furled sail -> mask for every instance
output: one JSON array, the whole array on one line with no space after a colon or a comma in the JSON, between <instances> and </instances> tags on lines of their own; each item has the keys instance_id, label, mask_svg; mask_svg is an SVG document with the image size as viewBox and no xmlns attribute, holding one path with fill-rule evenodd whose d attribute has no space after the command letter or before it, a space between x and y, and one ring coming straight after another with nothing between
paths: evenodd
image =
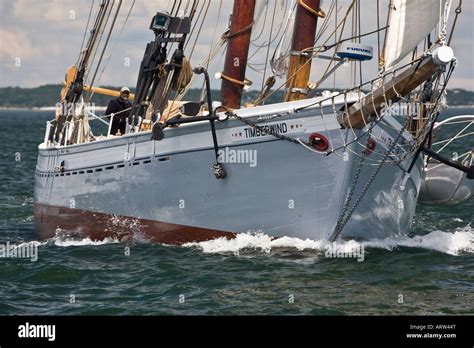
<instances>
[{"instance_id":1,"label":"furled sail","mask_svg":"<svg viewBox=\"0 0 474 348\"><path fill-rule=\"evenodd\" d=\"M389 26L385 42L385 46L382 59L385 69L391 68L411 52L433 29L440 20L440 12L441 0L392 0L392 6L390 15Z\"/></svg>"}]
</instances>

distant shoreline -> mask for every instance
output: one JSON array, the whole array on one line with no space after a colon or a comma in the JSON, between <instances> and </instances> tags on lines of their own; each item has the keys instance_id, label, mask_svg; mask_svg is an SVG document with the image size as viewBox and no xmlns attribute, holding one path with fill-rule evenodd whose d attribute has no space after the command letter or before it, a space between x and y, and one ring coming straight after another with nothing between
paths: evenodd
<instances>
[{"instance_id":1,"label":"distant shoreline","mask_svg":"<svg viewBox=\"0 0 474 348\"><path fill-rule=\"evenodd\" d=\"M467 108L474 108L474 104L470 104L472 105L455 105L449 106L448 104L448 109L452 109Z\"/></svg>"},{"instance_id":2,"label":"distant shoreline","mask_svg":"<svg viewBox=\"0 0 474 348\"><path fill-rule=\"evenodd\" d=\"M0 111L49 111L55 111L56 107L55 106L45 107L8 107L0 106ZM94 107L96 111L104 111L106 110L106 106L96 106Z\"/></svg>"},{"instance_id":3,"label":"distant shoreline","mask_svg":"<svg viewBox=\"0 0 474 348\"><path fill-rule=\"evenodd\" d=\"M55 111L56 107L53 106L49 107L32 107L34 108L28 107L8 107L0 106L0 111L51 111ZM474 104L470 104L472 105L453 105L449 106L448 104L448 109L455 109L470 108L474 109ZM106 110L106 106L95 106L95 110L98 111L104 111Z\"/></svg>"}]
</instances>

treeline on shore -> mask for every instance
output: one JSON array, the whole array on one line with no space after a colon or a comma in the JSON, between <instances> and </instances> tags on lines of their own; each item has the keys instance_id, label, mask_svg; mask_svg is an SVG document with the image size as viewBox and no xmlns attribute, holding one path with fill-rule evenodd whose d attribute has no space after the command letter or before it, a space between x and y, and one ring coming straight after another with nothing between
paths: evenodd
<instances>
[{"instance_id":1,"label":"treeline on shore","mask_svg":"<svg viewBox=\"0 0 474 348\"><path fill-rule=\"evenodd\" d=\"M7 108L34 108L54 106L58 101L61 85L45 85L34 88L6 87L0 88L0 107ZM462 89L450 89L447 94L447 102L449 106L470 105L474 106L474 91L470 91ZM92 101L97 106L106 106L112 98L104 95L95 94ZM186 96L186 100L195 101L200 99L201 89L191 89ZM283 97L283 91L277 91L268 98L267 104L269 104L281 101ZM253 101L258 95L260 91L249 91L244 93L244 103ZM212 90L213 100L219 100L219 91ZM120 90L120 87L102 86L108 88L115 90Z\"/></svg>"},{"instance_id":2,"label":"treeline on shore","mask_svg":"<svg viewBox=\"0 0 474 348\"><path fill-rule=\"evenodd\" d=\"M32 108L49 107L54 106L58 101L62 85L43 85L43 86L32 88L8 87L0 88L0 107L7 108ZM106 106L113 97L98 94L94 94L91 102L98 106ZM196 101L200 99L201 93L201 89L190 89L187 94L185 99L191 101ZM245 93L243 99L244 103L254 101L260 92L257 91L250 91ZM284 93L279 91L271 96L268 100L269 104L281 101ZM212 90L212 96L214 101L219 99L219 90ZM118 91L122 87L108 86L100 86L102 87ZM132 94L135 88L131 88Z\"/></svg>"}]
</instances>

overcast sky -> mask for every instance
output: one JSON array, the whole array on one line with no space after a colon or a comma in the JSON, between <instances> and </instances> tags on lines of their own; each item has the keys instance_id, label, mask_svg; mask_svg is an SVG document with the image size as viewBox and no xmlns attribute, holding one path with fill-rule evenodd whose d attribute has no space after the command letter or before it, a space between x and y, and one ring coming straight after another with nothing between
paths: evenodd
<instances>
[{"instance_id":1,"label":"overcast sky","mask_svg":"<svg viewBox=\"0 0 474 348\"><path fill-rule=\"evenodd\" d=\"M91 4L90 0L0 0L0 86L36 87L45 84L53 84L60 83L68 66L76 62L87 21ZM119 34L133 0L123 0L122 9L104 61L112 54L106 70L100 80L99 85L135 86L139 66L147 42L153 40L153 34L148 28L151 19L157 11L169 9L173 1L161 0L137 0L122 37ZM450 87L474 90L474 0L464 1L462 14L459 18L452 46L459 63L451 81ZM259 44L265 44L271 31L274 38L282 33L290 0L269 0L270 4L265 22L265 7L259 5L257 12L258 21L253 32L254 43L251 48L252 62L254 68L264 68L267 52L265 48L256 51ZM226 27L232 4L231 0L220 0L211 0L211 5L198 42L191 57L193 65L198 65L209 52L214 32L221 34ZM368 32L376 29L376 0L362 0L362 32ZM331 87L333 83L346 88L350 83L350 67L344 67L336 74L336 81L332 77L323 86ZM364 78L374 78L376 71L376 56L372 62L364 63ZM327 61L316 60L313 66L313 79L317 79L326 68ZM212 75L222 69L223 58L224 54L222 50L211 65L209 70ZM254 87L260 89L263 75L248 69L247 77L254 81ZM377 51L377 35L373 35L363 38L363 43L374 45L375 56ZM350 0L337 0L344 11ZM321 7L327 11L331 1L325 0ZM334 27L334 21L330 20L326 34ZM350 36L350 22L343 37ZM187 49L188 56L194 43L192 40ZM273 42L269 55L273 54L276 42ZM385 6L380 19L385 22ZM271 27L274 7L276 3L275 18ZM219 87L219 82L214 80L213 87ZM458 0L453 0L453 6L457 6ZM259 0L262 5L266 0ZM100 1L95 0L96 7ZM387 1L381 0L384 6ZM189 0L182 0L184 4ZM201 0L201 4L208 0Z\"/></svg>"}]
</instances>

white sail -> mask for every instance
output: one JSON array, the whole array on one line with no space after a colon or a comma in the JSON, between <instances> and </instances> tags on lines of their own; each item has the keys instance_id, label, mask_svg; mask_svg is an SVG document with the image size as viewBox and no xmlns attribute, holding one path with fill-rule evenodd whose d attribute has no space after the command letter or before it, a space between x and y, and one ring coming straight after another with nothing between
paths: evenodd
<instances>
[{"instance_id":1,"label":"white sail","mask_svg":"<svg viewBox=\"0 0 474 348\"><path fill-rule=\"evenodd\" d=\"M389 69L410 53L433 29L440 20L440 12L441 0L392 0L393 7L391 11L388 31L387 33L383 55L386 69Z\"/></svg>"}]
</instances>

